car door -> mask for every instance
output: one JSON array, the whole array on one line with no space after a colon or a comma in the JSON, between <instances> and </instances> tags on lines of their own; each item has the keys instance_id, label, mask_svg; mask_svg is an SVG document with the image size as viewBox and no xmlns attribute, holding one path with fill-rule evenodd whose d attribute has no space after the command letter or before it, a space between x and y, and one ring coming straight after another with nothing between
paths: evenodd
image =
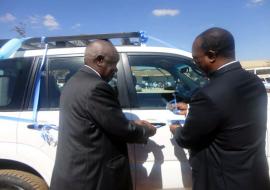
<instances>
[{"instance_id":1,"label":"car door","mask_svg":"<svg viewBox=\"0 0 270 190\"><path fill-rule=\"evenodd\" d=\"M128 85L132 100L130 116L133 119L139 119L146 120L158 127L156 135L150 138L147 144L143 145L135 145L133 159L135 177L136 181L135 185L135 189L143 190L180 188L187 189L191 188L191 170L188 161L188 151L183 149L176 144L169 129L169 125L173 122L177 121L183 123L185 119L185 115L181 115L175 110L170 110L168 105L181 101L188 102L191 96L198 88L206 83L206 79L192 63L191 59L175 55L157 54L143 54L129 53L123 58L127 81L131 81Z\"/></svg>"},{"instance_id":2,"label":"car door","mask_svg":"<svg viewBox=\"0 0 270 190\"><path fill-rule=\"evenodd\" d=\"M1 159L12 159L17 158L17 144L16 146L17 139L17 135L18 123L26 121L22 118L20 118L20 115L23 110L24 104L24 99L27 91L29 78L31 70L33 63L33 58L30 57L26 58L18 58L6 59L0 60L0 132L0 150Z\"/></svg>"},{"instance_id":3,"label":"car door","mask_svg":"<svg viewBox=\"0 0 270 190\"><path fill-rule=\"evenodd\" d=\"M68 55L66 56L47 56L44 66L40 74L38 72L43 58L39 58L36 62L37 67L33 75L35 79L32 83L31 94L29 99L28 110L22 112L21 117L33 121L25 123L21 122L20 121L18 129L18 154L22 161L23 162L28 164L39 172L49 185L55 158L58 136L59 114L59 102L62 89L67 81L83 64L83 56L75 55ZM34 101L38 96L38 109L34 110ZM40 79L40 89L37 88L37 83L39 77Z\"/></svg>"}]
</instances>

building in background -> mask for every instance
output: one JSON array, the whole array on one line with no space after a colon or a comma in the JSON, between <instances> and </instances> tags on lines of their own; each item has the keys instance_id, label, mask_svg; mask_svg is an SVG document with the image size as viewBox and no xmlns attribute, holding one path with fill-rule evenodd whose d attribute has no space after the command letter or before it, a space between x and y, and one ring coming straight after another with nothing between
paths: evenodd
<instances>
[{"instance_id":1,"label":"building in background","mask_svg":"<svg viewBox=\"0 0 270 190\"><path fill-rule=\"evenodd\" d=\"M251 72L255 74L261 78L268 92L270 92L270 60L254 60L250 61L241 61L241 66L250 72Z\"/></svg>"}]
</instances>

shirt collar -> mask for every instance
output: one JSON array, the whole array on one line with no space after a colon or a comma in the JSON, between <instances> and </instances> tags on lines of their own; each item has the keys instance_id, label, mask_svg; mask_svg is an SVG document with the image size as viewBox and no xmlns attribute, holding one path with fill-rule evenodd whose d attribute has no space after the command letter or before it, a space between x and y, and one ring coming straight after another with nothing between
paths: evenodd
<instances>
[{"instance_id":1,"label":"shirt collar","mask_svg":"<svg viewBox=\"0 0 270 190\"><path fill-rule=\"evenodd\" d=\"M88 65L83 65L85 66L93 71L101 78L101 75L94 69Z\"/></svg>"},{"instance_id":2,"label":"shirt collar","mask_svg":"<svg viewBox=\"0 0 270 190\"><path fill-rule=\"evenodd\" d=\"M232 61L223 65L216 70L220 70L220 69L232 64L237 62L239 62L235 60L233 61Z\"/></svg>"}]
</instances>

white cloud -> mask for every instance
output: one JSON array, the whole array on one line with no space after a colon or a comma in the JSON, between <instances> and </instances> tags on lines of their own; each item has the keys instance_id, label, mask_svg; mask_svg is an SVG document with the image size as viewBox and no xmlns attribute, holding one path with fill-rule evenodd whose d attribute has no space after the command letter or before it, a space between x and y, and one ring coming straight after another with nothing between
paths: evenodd
<instances>
[{"instance_id":1,"label":"white cloud","mask_svg":"<svg viewBox=\"0 0 270 190\"><path fill-rule=\"evenodd\" d=\"M37 15L30 15L32 16L28 16L27 20L26 18L26 22L31 28L35 29L39 29L43 27L42 24L43 24L42 21L43 21L41 16Z\"/></svg>"},{"instance_id":2,"label":"white cloud","mask_svg":"<svg viewBox=\"0 0 270 190\"><path fill-rule=\"evenodd\" d=\"M81 26L81 24L79 23L75 24L71 27L71 28L75 30L75 29L79 29Z\"/></svg>"},{"instance_id":3,"label":"white cloud","mask_svg":"<svg viewBox=\"0 0 270 190\"><path fill-rule=\"evenodd\" d=\"M30 23L36 25L34 24L39 24L41 19L40 18L38 15L33 15L35 16L29 16L28 18Z\"/></svg>"},{"instance_id":4,"label":"white cloud","mask_svg":"<svg viewBox=\"0 0 270 190\"><path fill-rule=\"evenodd\" d=\"M12 22L12 21L16 20L16 17L10 13L6 13L6 14L0 17L0 21L3 22Z\"/></svg>"},{"instance_id":5,"label":"white cloud","mask_svg":"<svg viewBox=\"0 0 270 190\"><path fill-rule=\"evenodd\" d=\"M156 16L175 16L179 14L181 12L177 9L156 9L152 11L152 14Z\"/></svg>"},{"instance_id":6,"label":"white cloud","mask_svg":"<svg viewBox=\"0 0 270 190\"><path fill-rule=\"evenodd\" d=\"M246 4L249 6L251 6L262 5L263 4L265 0L248 0L250 1Z\"/></svg>"},{"instance_id":7,"label":"white cloud","mask_svg":"<svg viewBox=\"0 0 270 190\"><path fill-rule=\"evenodd\" d=\"M59 24L53 16L49 14L48 14L44 16L43 19L43 25L49 29L50 30L55 30L59 29Z\"/></svg>"},{"instance_id":8,"label":"white cloud","mask_svg":"<svg viewBox=\"0 0 270 190\"><path fill-rule=\"evenodd\" d=\"M263 3L264 0L252 0L251 3L258 4Z\"/></svg>"}]
</instances>

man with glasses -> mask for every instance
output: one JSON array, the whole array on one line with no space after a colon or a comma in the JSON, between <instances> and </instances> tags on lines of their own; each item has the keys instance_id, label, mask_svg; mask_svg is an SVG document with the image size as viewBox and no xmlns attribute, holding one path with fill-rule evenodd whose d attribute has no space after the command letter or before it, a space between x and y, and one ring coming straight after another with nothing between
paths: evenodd
<instances>
[{"instance_id":1,"label":"man with glasses","mask_svg":"<svg viewBox=\"0 0 270 190\"><path fill-rule=\"evenodd\" d=\"M171 125L170 129L174 135L176 142L182 147L190 149L190 163L192 168L193 186L193 190L269 190L270 188L268 165L265 150L265 143L267 120L267 96L265 87L257 76L246 71L242 68L239 62L235 60L235 48L234 39L231 33L221 28L210 28L199 35L195 40L192 47L192 55L195 63L206 73L210 80L208 84L194 94L189 105L189 111L184 126L176 125Z\"/></svg>"}]
</instances>

